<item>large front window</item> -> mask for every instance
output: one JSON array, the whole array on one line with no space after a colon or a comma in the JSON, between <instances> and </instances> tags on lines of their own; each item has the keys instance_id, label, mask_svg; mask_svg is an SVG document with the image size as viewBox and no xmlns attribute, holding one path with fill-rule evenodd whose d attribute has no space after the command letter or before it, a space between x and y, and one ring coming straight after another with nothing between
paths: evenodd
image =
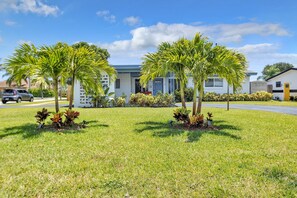
<instances>
[{"instance_id":1,"label":"large front window","mask_svg":"<svg viewBox=\"0 0 297 198\"><path fill-rule=\"evenodd\" d=\"M209 77L208 80L205 81L205 87L223 87L223 80L222 78L214 77Z\"/></svg>"}]
</instances>

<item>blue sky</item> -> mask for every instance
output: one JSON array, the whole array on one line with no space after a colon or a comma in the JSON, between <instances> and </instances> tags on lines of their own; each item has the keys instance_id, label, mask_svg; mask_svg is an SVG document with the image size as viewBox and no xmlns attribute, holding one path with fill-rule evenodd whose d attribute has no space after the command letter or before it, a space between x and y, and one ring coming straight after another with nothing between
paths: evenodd
<instances>
[{"instance_id":1,"label":"blue sky","mask_svg":"<svg viewBox=\"0 0 297 198\"><path fill-rule=\"evenodd\" d=\"M282 61L292 63L297 67L297 3L293 0L252 0L248 1L238 0L202 0L185 0L181 1L173 0L150 1L144 0L63 0L0 0L0 54L1 62L13 53L14 49L21 43L28 42L38 45L49 45L61 41L70 44L80 41L84 41L95 44L108 49L111 55L110 64L141 64L141 58L145 53L154 51L159 43L163 41L174 41L181 37L192 38L196 32L201 32L212 41L237 50L245 54L249 62L249 69L260 73L265 65Z\"/></svg>"}]
</instances>

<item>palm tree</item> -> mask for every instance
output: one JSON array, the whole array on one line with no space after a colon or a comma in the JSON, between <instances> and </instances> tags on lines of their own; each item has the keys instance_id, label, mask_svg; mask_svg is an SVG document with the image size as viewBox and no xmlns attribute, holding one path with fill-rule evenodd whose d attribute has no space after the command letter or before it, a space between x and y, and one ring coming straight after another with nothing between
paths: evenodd
<instances>
[{"instance_id":1,"label":"palm tree","mask_svg":"<svg viewBox=\"0 0 297 198\"><path fill-rule=\"evenodd\" d=\"M6 72L3 76L8 76L7 82L10 86L12 82L16 82L19 86L20 85L22 80L26 81L27 83L28 78L33 75L35 69L37 53L37 49L33 44L29 44L25 43L21 45L20 46L20 47L16 49L12 56L7 59L3 65L3 67Z\"/></svg>"},{"instance_id":2,"label":"palm tree","mask_svg":"<svg viewBox=\"0 0 297 198\"><path fill-rule=\"evenodd\" d=\"M67 60L67 51L68 45L63 43L57 43L56 45L50 46L42 46L38 52L38 59L37 66L40 70L42 75L52 79L53 83L53 87L55 100L55 108L57 114L59 111L58 93L58 89L59 83L63 84L64 83L66 78Z\"/></svg>"},{"instance_id":3,"label":"palm tree","mask_svg":"<svg viewBox=\"0 0 297 198\"><path fill-rule=\"evenodd\" d=\"M68 64L67 73L70 74L71 86L70 98L69 103L69 108L72 108L74 92L74 85L76 78L83 85L87 92L92 91L96 93L100 90L102 91L102 86L100 80L99 80L102 73L103 72L107 73L110 77L114 77L116 73L115 69L109 65L107 60L98 55L95 51L84 46L78 46L74 47L68 47Z\"/></svg>"},{"instance_id":4,"label":"palm tree","mask_svg":"<svg viewBox=\"0 0 297 198\"><path fill-rule=\"evenodd\" d=\"M183 50L183 46L187 43L187 39L180 39L180 40L171 44L164 42L160 44L156 53L149 53L145 55L144 60L142 64L141 75L141 84L146 85L149 80L153 80L157 77L164 76L169 72L173 72L176 78L180 83L180 88L182 104L183 107L186 108L184 93L184 89L186 85L187 81L186 69L185 54Z\"/></svg>"},{"instance_id":5,"label":"palm tree","mask_svg":"<svg viewBox=\"0 0 297 198\"><path fill-rule=\"evenodd\" d=\"M209 44L211 47L207 49L208 53L205 64L201 67L198 84L199 90L199 99L197 109L197 113L200 114L201 112L203 93L204 95L204 83L208 78L210 76L217 75L222 78L226 79L227 83L233 85L234 90L235 89L241 86L241 82L242 82L245 76L246 66L246 59L242 54L229 50L222 46L218 46L212 47L213 44Z\"/></svg>"}]
</instances>

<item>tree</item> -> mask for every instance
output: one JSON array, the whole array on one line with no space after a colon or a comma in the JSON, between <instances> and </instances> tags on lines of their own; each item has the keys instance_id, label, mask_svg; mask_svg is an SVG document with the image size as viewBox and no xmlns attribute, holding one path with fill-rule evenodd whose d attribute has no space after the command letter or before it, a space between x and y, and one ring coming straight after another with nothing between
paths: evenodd
<instances>
[{"instance_id":1,"label":"tree","mask_svg":"<svg viewBox=\"0 0 297 198\"><path fill-rule=\"evenodd\" d=\"M142 84L145 85L147 84L149 80L153 80L157 77L164 76L169 72L173 72L176 78L180 83L180 87L182 106L186 108L184 93L184 89L186 85L187 81L185 56L183 46L188 41L185 39L180 39L180 40L171 44L164 42L159 45L157 52L153 53L149 53L145 55L144 60L142 64L141 75L140 79Z\"/></svg>"},{"instance_id":2,"label":"tree","mask_svg":"<svg viewBox=\"0 0 297 198\"><path fill-rule=\"evenodd\" d=\"M67 72L71 81L71 88L69 104L69 108L72 108L74 92L74 84L76 79L79 80L86 90L88 92L93 91L91 92L97 93L101 90L102 92L102 87L100 79L102 72L107 73L112 79L116 73L115 69L108 64L107 57L106 55L101 55L102 51L97 47L95 48L84 43L79 43L73 46L68 47L68 63Z\"/></svg>"},{"instance_id":3,"label":"tree","mask_svg":"<svg viewBox=\"0 0 297 198\"><path fill-rule=\"evenodd\" d=\"M55 108L57 114L59 111L58 93L58 89L59 83L64 84L67 76L66 69L67 71L67 49L68 45L64 43L58 43L52 46L42 46L38 52L37 68L41 69L41 74L45 77L51 78L53 82L53 88L55 100Z\"/></svg>"},{"instance_id":4,"label":"tree","mask_svg":"<svg viewBox=\"0 0 297 198\"><path fill-rule=\"evenodd\" d=\"M286 70L294 67L295 66L289 63L281 62L280 62L278 63L277 63L270 65L269 64L265 66L262 72L262 76L260 76L259 75L258 80L263 79L265 80L277 74Z\"/></svg>"},{"instance_id":5,"label":"tree","mask_svg":"<svg viewBox=\"0 0 297 198\"><path fill-rule=\"evenodd\" d=\"M44 46L37 48L32 44L23 44L18 47L15 51L12 57L7 59L4 65L7 75L9 75L9 82L15 81L19 83L22 79L26 79L31 76L39 77L43 77L45 80L50 78L53 82L55 99L55 106L56 112L59 112L58 95L58 85L59 81L63 83L66 69L66 62L67 54L65 50L68 45L61 43L57 43L56 45L50 46Z\"/></svg>"},{"instance_id":6,"label":"tree","mask_svg":"<svg viewBox=\"0 0 297 198\"><path fill-rule=\"evenodd\" d=\"M227 82L235 87L241 86L241 83L244 78L245 74L245 68L246 62L243 55L237 53L233 51L229 50L222 46L214 45L199 33L189 42L189 45L184 45L184 51L186 54L186 64L189 69L189 73L193 78L194 89L193 98L193 104L192 115L200 114L202 106L202 100L204 92L204 83L208 78L210 76L216 75L222 78L226 79ZM199 90L198 106L196 103L197 92Z\"/></svg>"}]
</instances>

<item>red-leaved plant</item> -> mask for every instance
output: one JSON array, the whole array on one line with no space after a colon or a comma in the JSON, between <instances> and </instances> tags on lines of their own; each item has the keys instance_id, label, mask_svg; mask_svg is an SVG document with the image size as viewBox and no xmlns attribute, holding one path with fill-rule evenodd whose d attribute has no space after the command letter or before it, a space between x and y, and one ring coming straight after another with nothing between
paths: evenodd
<instances>
[{"instance_id":1,"label":"red-leaved plant","mask_svg":"<svg viewBox=\"0 0 297 198\"><path fill-rule=\"evenodd\" d=\"M72 109L68 109L64 112L65 120L66 118L65 123L65 125L72 126L74 124L74 120L77 119L80 114L78 111L70 110Z\"/></svg>"}]
</instances>

